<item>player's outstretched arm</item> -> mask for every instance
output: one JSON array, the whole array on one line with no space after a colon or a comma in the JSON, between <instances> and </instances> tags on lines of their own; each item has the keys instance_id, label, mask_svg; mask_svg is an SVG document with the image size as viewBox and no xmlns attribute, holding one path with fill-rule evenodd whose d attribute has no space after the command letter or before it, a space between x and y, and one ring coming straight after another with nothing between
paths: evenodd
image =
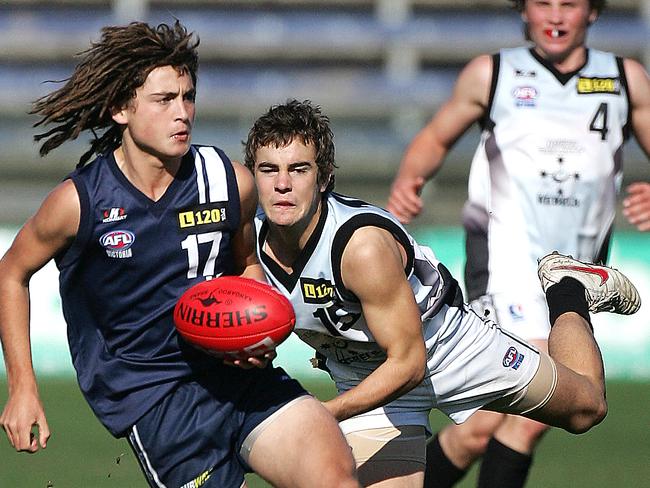
<instances>
[{"instance_id":1,"label":"player's outstretched arm","mask_svg":"<svg viewBox=\"0 0 650 488\"><path fill-rule=\"evenodd\" d=\"M641 64L629 59L625 59L624 64L630 97L632 126L638 143L648 157L650 157L650 78ZM640 231L650 231L650 182L635 182L627 187L627 195L623 202L623 213L630 223Z\"/></svg>"},{"instance_id":2,"label":"player's outstretched arm","mask_svg":"<svg viewBox=\"0 0 650 488\"><path fill-rule=\"evenodd\" d=\"M235 258L235 267L240 275L261 281L267 282L262 268L257 257L255 245L255 234L254 217L257 209L258 199L253 177L249 170L240 163L233 162L239 190L241 210L240 223L240 227L233 240L233 254Z\"/></svg>"},{"instance_id":3,"label":"player's outstretched arm","mask_svg":"<svg viewBox=\"0 0 650 488\"><path fill-rule=\"evenodd\" d=\"M422 381L425 368L426 355L419 310L404 271L405 256L393 237L385 230L374 227L364 227L355 232L343 252L341 268L344 285L360 299L366 322L378 345L386 351L387 359L358 385L324 404L339 421L383 405L406 393Z\"/></svg>"},{"instance_id":4,"label":"player's outstretched arm","mask_svg":"<svg viewBox=\"0 0 650 488\"><path fill-rule=\"evenodd\" d=\"M233 254L235 258L235 267L241 276L267 282L262 268L257 257L255 247L255 235L254 218L258 201L253 176L247 168L239 163L233 161L240 196L241 212L240 227L233 240ZM246 359L239 359L232 361L224 360L224 363L245 369L258 368L263 368L278 355L274 351L270 351L262 356L253 356Z\"/></svg>"},{"instance_id":5,"label":"player's outstretched arm","mask_svg":"<svg viewBox=\"0 0 650 488\"><path fill-rule=\"evenodd\" d=\"M50 193L39 210L22 228L9 249L0 261L0 331L8 382L8 400L0 417L0 422L12 446L19 451L36 452L39 448L45 448L50 434L42 403L39 396L32 364L29 334L29 281L31 276L58 253L70 245L78 229L80 211L78 195L72 182L67 180ZM38 426L38 436L31 435L33 426Z\"/></svg>"},{"instance_id":6,"label":"player's outstretched arm","mask_svg":"<svg viewBox=\"0 0 650 488\"><path fill-rule=\"evenodd\" d=\"M484 55L476 58L469 63L460 74L451 97L441 108L431 120L412 140L403 157L397 174L391 188L387 209L399 218L401 222L408 223L421 212L423 204L419 195L426 181L435 175L441 166L445 155L470 126L484 115L488 103L492 69L492 60L490 56Z\"/></svg>"}]
</instances>

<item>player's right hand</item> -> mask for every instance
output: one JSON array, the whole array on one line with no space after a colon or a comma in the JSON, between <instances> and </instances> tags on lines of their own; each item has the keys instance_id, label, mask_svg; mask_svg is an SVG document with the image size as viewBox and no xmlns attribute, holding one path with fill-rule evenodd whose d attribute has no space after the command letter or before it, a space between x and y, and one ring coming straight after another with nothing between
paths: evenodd
<instances>
[{"instance_id":1,"label":"player's right hand","mask_svg":"<svg viewBox=\"0 0 650 488\"><path fill-rule=\"evenodd\" d=\"M397 217L400 222L404 224L410 223L416 216L420 214L423 208L423 204L420 193L426 181L422 176L412 177L398 176L392 185L391 191L387 205L387 210Z\"/></svg>"},{"instance_id":2,"label":"player's right hand","mask_svg":"<svg viewBox=\"0 0 650 488\"><path fill-rule=\"evenodd\" d=\"M261 355L254 356L250 356L246 358L242 359L223 359L224 364L229 366L238 367L244 369L250 369L257 368L262 369L266 368L269 363L273 361L277 357L277 353L274 349Z\"/></svg>"},{"instance_id":3,"label":"player's right hand","mask_svg":"<svg viewBox=\"0 0 650 488\"><path fill-rule=\"evenodd\" d=\"M645 232L650 231L650 183L646 182L635 182L626 187L627 195L623 202L623 213L629 222L633 225L640 231Z\"/></svg>"},{"instance_id":4,"label":"player's right hand","mask_svg":"<svg viewBox=\"0 0 650 488\"><path fill-rule=\"evenodd\" d=\"M0 424L5 431L11 445L18 451L33 453L37 452L39 448L46 448L50 433L44 410L38 394L33 392L17 392L10 395L9 399L0 417ZM33 426L37 428L37 435L32 432Z\"/></svg>"}]
</instances>

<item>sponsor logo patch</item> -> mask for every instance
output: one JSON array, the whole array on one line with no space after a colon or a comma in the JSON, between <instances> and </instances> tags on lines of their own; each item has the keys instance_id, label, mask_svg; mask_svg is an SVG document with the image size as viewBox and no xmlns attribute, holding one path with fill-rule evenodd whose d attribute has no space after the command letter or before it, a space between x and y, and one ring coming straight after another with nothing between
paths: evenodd
<instances>
[{"instance_id":1,"label":"sponsor logo patch","mask_svg":"<svg viewBox=\"0 0 650 488\"><path fill-rule=\"evenodd\" d=\"M202 232L211 231L217 231L227 229L227 215L225 202L213 202L181 210L178 214L179 229L189 229L200 228Z\"/></svg>"},{"instance_id":2,"label":"sponsor logo patch","mask_svg":"<svg viewBox=\"0 0 650 488\"><path fill-rule=\"evenodd\" d=\"M515 76L518 77L526 77L535 78L536 76L536 71L532 70L520 69L515 69Z\"/></svg>"},{"instance_id":3,"label":"sponsor logo patch","mask_svg":"<svg viewBox=\"0 0 650 488\"><path fill-rule=\"evenodd\" d=\"M126 219L127 215L125 209L121 207L113 207L102 211L102 223L107 223L120 221Z\"/></svg>"},{"instance_id":4,"label":"sponsor logo patch","mask_svg":"<svg viewBox=\"0 0 650 488\"><path fill-rule=\"evenodd\" d=\"M301 278L300 280L303 299L305 303L314 304L326 304L331 302L335 298L334 287L330 281L325 279L321 279Z\"/></svg>"},{"instance_id":5,"label":"sponsor logo patch","mask_svg":"<svg viewBox=\"0 0 650 488\"><path fill-rule=\"evenodd\" d=\"M504 367L509 368L516 370L519 368L525 356L517 351L517 350L514 346L510 346L503 358L502 363Z\"/></svg>"},{"instance_id":6,"label":"sponsor logo patch","mask_svg":"<svg viewBox=\"0 0 650 488\"><path fill-rule=\"evenodd\" d=\"M108 256L112 258L130 258L132 255L132 251L131 247L135 240L135 236L131 231L125 230L115 230L106 233L101 236L99 240L100 244L105 250Z\"/></svg>"},{"instance_id":7,"label":"sponsor logo patch","mask_svg":"<svg viewBox=\"0 0 650 488\"><path fill-rule=\"evenodd\" d=\"M617 78L584 77L583 77L579 77L577 83L577 94L620 94L620 80Z\"/></svg>"}]
</instances>

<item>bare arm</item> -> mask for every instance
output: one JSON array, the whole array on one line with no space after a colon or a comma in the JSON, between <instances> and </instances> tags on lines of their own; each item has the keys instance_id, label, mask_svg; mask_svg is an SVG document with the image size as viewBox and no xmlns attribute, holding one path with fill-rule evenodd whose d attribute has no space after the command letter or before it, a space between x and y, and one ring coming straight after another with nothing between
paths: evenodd
<instances>
[{"instance_id":1,"label":"bare arm","mask_svg":"<svg viewBox=\"0 0 650 488\"><path fill-rule=\"evenodd\" d=\"M255 231L254 218L257 208L258 199L253 177L249 170L240 163L234 162L233 163L237 179L241 206L241 221L240 228L233 240L233 252L235 257L236 267L238 274L261 281L266 282L265 276L257 257L256 252Z\"/></svg>"},{"instance_id":2,"label":"bare arm","mask_svg":"<svg viewBox=\"0 0 650 488\"><path fill-rule=\"evenodd\" d=\"M484 54L472 60L459 75L451 97L440 109L427 125L417 134L408 147L403 157L397 174L392 186L387 208L404 223L408 223L422 211L422 202L419 195L426 181L434 176L441 166L447 153L470 126L484 115L488 102L492 71L492 58Z\"/></svg>"},{"instance_id":3,"label":"bare arm","mask_svg":"<svg viewBox=\"0 0 650 488\"><path fill-rule=\"evenodd\" d=\"M256 250L254 217L256 212L258 199L253 177L249 170L240 163L233 162L238 184L241 208L240 227L232 242L233 252L238 273L242 276L266 282L265 275L257 257ZM260 356L252 357L230 361L224 360L226 364L247 369L255 367L262 368L266 367L269 361L273 360L277 354L273 351Z\"/></svg>"},{"instance_id":4,"label":"bare arm","mask_svg":"<svg viewBox=\"0 0 650 488\"><path fill-rule=\"evenodd\" d=\"M78 195L72 182L68 180L53 190L36 213L22 228L9 249L0 261L0 333L7 372L9 397L1 416L0 423L5 431L12 446L19 451L37 452L39 446L45 449L50 433L38 391L31 358L31 348L29 334L29 282L33 274L41 268L58 253L70 245L78 229L80 211ZM31 430L34 425L38 426L38 439L31 437Z\"/></svg>"},{"instance_id":5,"label":"bare arm","mask_svg":"<svg viewBox=\"0 0 650 488\"><path fill-rule=\"evenodd\" d=\"M638 62L626 58L624 64L630 97L632 127L637 140L647 157L650 156L650 80L646 71ZM629 222L637 227L641 231L650 231L650 182L635 182L627 187L627 196L623 202L623 212Z\"/></svg>"},{"instance_id":6,"label":"bare arm","mask_svg":"<svg viewBox=\"0 0 650 488\"><path fill-rule=\"evenodd\" d=\"M402 250L395 240L387 231L374 227L366 227L356 231L344 251L342 261L342 275L345 286L359 298L367 324L379 346L386 351L387 359L357 386L324 404L339 421L383 405L406 393L422 381L425 369L426 356L419 310L404 272Z\"/></svg>"}]
</instances>

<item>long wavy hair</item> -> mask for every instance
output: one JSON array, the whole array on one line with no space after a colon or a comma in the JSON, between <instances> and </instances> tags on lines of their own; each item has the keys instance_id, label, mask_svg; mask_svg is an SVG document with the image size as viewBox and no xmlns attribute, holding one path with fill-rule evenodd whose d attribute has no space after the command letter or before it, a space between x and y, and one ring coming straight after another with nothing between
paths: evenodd
<instances>
[{"instance_id":1,"label":"long wavy hair","mask_svg":"<svg viewBox=\"0 0 650 488\"><path fill-rule=\"evenodd\" d=\"M44 156L68 140L75 140L84 130L92 131L91 148L80 157L77 167L81 167L94 155L115 149L121 144L122 128L112 118L112 110L124 107L135 95L136 89L143 85L150 72L157 67L171 66L182 72L189 72L195 85L197 80L199 39L176 20L173 26L162 24L154 27L142 22L133 22L125 26L107 26L102 29L101 39L79 54L81 60L62 87L36 100L30 113L42 116L33 127L55 124L50 130L33 136L36 142L42 142L39 153Z\"/></svg>"}]
</instances>

